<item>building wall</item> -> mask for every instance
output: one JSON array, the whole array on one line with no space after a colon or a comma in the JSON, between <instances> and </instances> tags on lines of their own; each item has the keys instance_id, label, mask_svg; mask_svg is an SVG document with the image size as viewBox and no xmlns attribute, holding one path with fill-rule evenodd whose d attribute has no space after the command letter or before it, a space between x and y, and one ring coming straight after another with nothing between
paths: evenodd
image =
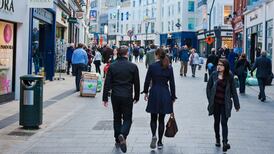
<instances>
[{"instance_id":1,"label":"building wall","mask_svg":"<svg viewBox=\"0 0 274 154\"><path fill-rule=\"evenodd\" d=\"M29 10L27 7L27 0L21 0L19 1L13 1L14 8L14 12L12 13L4 12L3 13L1 9L0 18L1 20L5 20L11 22L13 22L17 24L17 29L15 29L17 34L16 38L16 42L15 46L16 50L16 63L15 70L16 68L15 77L15 99L19 99L20 91L20 76L25 75L27 74L28 64L28 58L29 52L28 54L29 48L28 44L29 36Z\"/></svg>"}]
</instances>

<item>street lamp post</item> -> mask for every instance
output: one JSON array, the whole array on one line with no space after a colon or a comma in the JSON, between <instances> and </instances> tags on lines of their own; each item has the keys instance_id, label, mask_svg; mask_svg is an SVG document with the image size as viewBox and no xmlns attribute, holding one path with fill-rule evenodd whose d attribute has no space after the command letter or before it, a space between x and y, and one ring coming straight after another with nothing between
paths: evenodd
<instances>
[{"instance_id":1,"label":"street lamp post","mask_svg":"<svg viewBox=\"0 0 274 154\"><path fill-rule=\"evenodd\" d=\"M150 22L148 21L148 17L146 17L144 18L145 26L146 37L145 44L145 49L147 49L148 37L147 39L148 35L148 30Z\"/></svg>"},{"instance_id":2,"label":"street lamp post","mask_svg":"<svg viewBox=\"0 0 274 154\"><path fill-rule=\"evenodd\" d=\"M209 17L209 24L208 31L210 34L211 28L211 17L212 11L215 1L216 0L213 0L210 10L211 11L207 14ZM206 56L208 56L208 53L211 47L211 43L210 46L208 43L207 46L207 51Z\"/></svg>"}]
</instances>

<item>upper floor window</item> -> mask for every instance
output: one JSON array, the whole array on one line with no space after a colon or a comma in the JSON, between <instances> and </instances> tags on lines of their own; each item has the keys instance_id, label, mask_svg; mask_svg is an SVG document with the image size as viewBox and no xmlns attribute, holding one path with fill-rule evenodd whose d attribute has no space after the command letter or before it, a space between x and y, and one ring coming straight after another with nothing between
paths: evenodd
<instances>
[{"instance_id":1,"label":"upper floor window","mask_svg":"<svg viewBox=\"0 0 274 154\"><path fill-rule=\"evenodd\" d=\"M232 6L230 5L225 5L224 7L223 16L224 20L224 24L230 24L230 22L228 16L232 14Z\"/></svg>"},{"instance_id":2,"label":"upper floor window","mask_svg":"<svg viewBox=\"0 0 274 154\"><path fill-rule=\"evenodd\" d=\"M188 29L190 30L194 30L195 24L195 18L188 18Z\"/></svg>"},{"instance_id":3,"label":"upper floor window","mask_svg":"<svg viewBox=\"0 0 274 154\"><path fill-rule=\"evenodd\" d=\"M126 20L130 19L129 18L129 12L126 12Z\"/></svg>"},{"instance_id":4,"label":"upper floor window","mask_svg":"<svg viewBox=\"0 0 274 154\"><path fill-rule=\"evenodd\" d=\"M155 23L152 22L151 25L151 33L155 33Z\"/></svg>"},{"instance_id":5,"label":"upper floor window","mask_svg":"<svg viewBox=\"0 0 274 154\"><path fill-rule=\"evenodd\" d=\"M188 1L188 11L190 12L194 12L195 5L194 1Z\"/></svg>"},{"instance_id":6,"label":"upper floor window","mask_svg":"<svg viewBox=\"0 0 274 154\"><path fill-rule=\"evenodd\" d=\"M182 12L181 11L181 2L178 2L178 13Z\"/></svg>"},{"instance_id":7,"label":"upper floor window","mask_svg":"<svg viewBox=\"0 0 274 154\"><path fill-rule=\"evenodd\" d=\"M133 7L135 7L136 3L135 5L135 0L133 2Z\"/></svg>"},{"instance_id":8,"label":"upper floor window","mask_svg":"<svg viewBox=\"0 0 274 154\"><path fill-rule=\"evenodd\" d=\"M123 13L121 13L121 21L123 21Z\"/></svg>"}]
</instances>

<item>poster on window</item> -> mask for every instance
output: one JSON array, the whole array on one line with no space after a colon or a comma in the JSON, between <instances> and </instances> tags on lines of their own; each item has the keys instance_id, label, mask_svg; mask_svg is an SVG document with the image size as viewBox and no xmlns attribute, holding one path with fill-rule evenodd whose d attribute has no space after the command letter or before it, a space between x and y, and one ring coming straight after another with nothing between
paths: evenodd
<instances>
[{"instance_id":1,"label":"poster on window","mask_svg":"<svg viewBox=\"0 0 274 154\"><path fill-rule=\"evenodd\" d=\"M11 23L0 21L0 95L11 93L12 89L12 81L13 63L13 43L14 37L14 25Z\"/></svg>"},{"instance_id":2,"label":"poster on window","mask_svg":"<svg viewBox=\"0 0 274 154\"><path fill-rule=\"evenodd\" d=\"M90 21L96 21L97 17L97 11L95 10L90 10Z\"/></svg>"}]
</instances>

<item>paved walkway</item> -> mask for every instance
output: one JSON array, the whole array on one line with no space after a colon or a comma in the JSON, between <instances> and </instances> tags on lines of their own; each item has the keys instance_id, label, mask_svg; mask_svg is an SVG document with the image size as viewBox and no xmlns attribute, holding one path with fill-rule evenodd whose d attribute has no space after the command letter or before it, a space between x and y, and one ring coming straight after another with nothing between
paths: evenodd
<instances>
[{"instance_id":1,"label":"paved walkway","mask_svg":"<svg viewBox=\"0 0 274 154\"><path fill-rule=\"evenodd\" d=\"M115 148L114 143L112 124L112 113L111 106L107 108L103 107L101 101L101 92L95 98L79 97L79 93L73 93L69 90L74 89L74 82L73 78L68 76L65 81L56 81L49 83L45 86L46 103L52 103L44 108L44 122L40 130L24 130L20 129L17 122L0 129L0 148L2 153L71 153L118 154L122 153L119 149ZM205 90L206 83L203 82L203 77L204 71L198 71L197 78L192 78L189 71L188 77L179 77L179 63L174 64L176 88L178 100L175 105L175 114L179 129L179 131L175 138L164 138L164 146L163 150L151 150L149 147L151 136L149 124L150 116L145 111L146 103L141 95L140 102L134 106L132 129L128 138L128 153L141 154L183 154L222 153L222 148L216 148L214 144L213 117L208 117ZM239 113L232 111L232 116L229 120L229 138L232 148L228 153L235 154L241 154L245 153L252 154L264 153L271 154L274 150L274 98L270 91L273 87L267 89L268 98L265 104L257 100L257 91L258 87L247 88L247 94L240 97L241 108ZM0 106L1 120L6 116L15 114L18 110L14 104L18 107L18 102L13 102ZM142 87L146 71L143 63L138 64L140 72ZM16 135L7 135L11 133Z\"/></svg>"}]
</instances>

